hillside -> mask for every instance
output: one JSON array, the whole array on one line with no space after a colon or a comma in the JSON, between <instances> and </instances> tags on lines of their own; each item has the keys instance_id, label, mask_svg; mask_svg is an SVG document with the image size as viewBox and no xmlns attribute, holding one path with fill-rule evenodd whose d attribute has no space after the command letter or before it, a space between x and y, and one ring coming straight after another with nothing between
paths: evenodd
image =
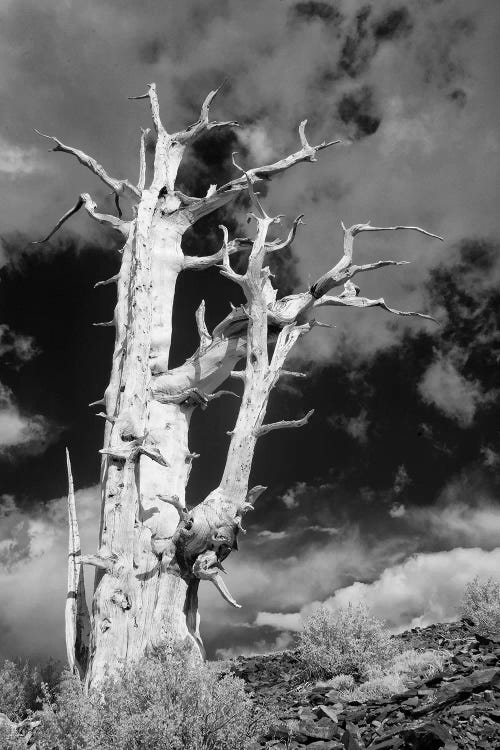
<instances>
[{"instance_id":1,"label":"hillside","mask_svg":"<svg viewBox=\"0 0 500 750\"><path fill-rule=\"evenodd\" d=\"M415 628L396 637L408 648L448 650L451 654L444 670L431 678L415 680L406 691L383 701L341 702L338 691L326 682L306 681L294 651L287 651L274 654L238 658L232 670L245 681L255 700L273 711L279 721L274 727L274 736L270 734L255 743L255 748L264 747L280 750L366 750L459 750L500 749L500 634L480 635L466 620L459 623L431 625L425 628Z\"/></svg>"}]
</instances>

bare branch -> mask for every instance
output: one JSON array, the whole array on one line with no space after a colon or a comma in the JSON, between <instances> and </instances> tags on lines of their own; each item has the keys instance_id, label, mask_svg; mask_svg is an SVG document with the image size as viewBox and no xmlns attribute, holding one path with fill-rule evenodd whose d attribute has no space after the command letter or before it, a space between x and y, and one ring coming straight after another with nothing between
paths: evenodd
<instances>
[{"instance_id":1,"label":"bare branch","mask_svg":"<svg viewBox=\"0 0 500 750\"><path fill-rule=\"evenodd\" d=\"M314 413L314 409L308 412L303 418L296 420L284 420L273 423L263 425L256 430L256 436L259 437L272 431L281 429L302 427L307 424L309 420Z\"/></svg>"},{"instance_id":2,"label":"bare branch","mask_svg":"<svg viewBox=\"0 0 500 750\"><path fill-rule=\"evenodd\" d=\"M253 507L260 496L267 490L266 486L257 485L249 490L247 494L246 503Z\"/></svg>"},{"instance_id":3,"label":"bare branch","mask_svg":"<svg viewBox=\"0 0 500 750\"><path fill-rule=\"evenodd\" d=\"M274 252L279 251L286 248L290 246L294 240L296 235L297 229L300 224L305 224L302 220L304 215L300 214L294 221L291 229L286 239L282 241L276 240L270 243L266 243L266 252Z\"/></svg>"},{"instance_id":4,"label":"bare branch","mask_svg":"<svg viewBox=\"0 0 500 750\"><path fill-rule=\"evenodd\" d=\"M361 308L375 307L379 307L395 315L401 316L414 317L430 320L437 323L436 319L429 315L417 312L396 310L388 306L383 298L372 300L358 296L359 292L359 287L355 286L352 282L345 283L345 291L340 295L335 297L331 296L324 296L314 302L313 307L330 306L349 306Z\"/></svg>"},{"instance_id":5,"label":"bare branch","mask_svg":"<svg viewBox=\"0 0 500 750\"><path fill-rule=\"evenodd\" d=\"M382 227L372 227L370 222L353 225L347 229L341 221L344 237L344 251L343 256L335 266L322 276L311 286L310 291L314 298L318 299L333 288L342 285L359 273L366 272L389 266L405 265L408 261L399 261L387 260L359 266L352 263L353 255L353 241L355 236L363 232L376 231L384 231L409 230L416 231L430 237L442 240L440 236L431 233L418 227L408 226Z\"/></svg>"},{"instance_id":6,"label":"bare branch","mask_svg":"<svg viewBox=\"0 0 500 750\"><path fill-rule=\"evenodd\" d=\"M205 300L202 301L197 309L195 314L200 342L199 349L200 355L204 353L208 347L212 342L212 336L208 332L205 321Z\"/></svg>"},{"instance_id":7,"label":"bare branch","mask_svg":"<svg viewBox=\"0 0 500 750\"><path fill-rule=\"evenodd\" d=\"M298 151L271 164L247 170L246 174L252 183L264 180L270 180L276 175L281 173L299 163L307 161L315 161L316 152L341 142L339 140L322 143L313 147L308 144L304 134L305 120L300 125L299 132L302 148ZM197 204L188 210L193 223L207 214L226 204L236 195L247 187L247 176L242 176L227 183L205 197Z\"/></svg>"},{"instance_id":8,"label":"bare branch","mask_svg":"<svg viewBox=\"0 0 500 750\"><path fill-rule=\"evenodd\" d=\"M214 393L210 394L207 394L207 398L208 402L212 401L226 395L232 396L238 398L239 398L239 395L229 390L219 390Z\"/></svg>"},{"instance_id":9,"label":"bare branch","mask_svg":"<svg viewBox=\"0 0 500 750\"><path fill-rule=\"evenodd\" d=\"M116 324L114 318L113 320L102 322L96 322L92 324L95 327L115 327Z\"/></svg>"},{"instance_id":10,"label":"bare branch","mask_svg":"<svg viewBox=\"0 0 500 750\"><path fill-rule=\"evenodd\" d=\"M89 407L100 406L105 406L105 402L104 398L97 400L88 404Z\"/></svg>"},{"instance_id":11,"label":"bare branch","mask_svg":"<svg viewBox=\"0 0 500 750\"><path fill-rule=\"evenodd\" d=\"M145 145L146 139L151 129L141 129L140 152L140 157L139 176L137 188L141 193L145 186L146 172L146 152Z\"/></svg>"},{"instance_id":12,"label":"bare branch","mask_svg":"<svg viewBox=\"0 0 500 750\"><path fill-rule=\"evenodd\" d=\"M130 222L127 222L111 215L98 213L95 210L96 204L92 199L89 194L83 193L79 197L75 205L61 217L49 234L41 240L32 242L32 244L42 244L46 242L60 229L63 224L83 207L92 218L102 224L112 227L118 231L126 238L130 229Z\"/></svg>"},{"instance_id":13,"label":"bare branch","mask_svg":"<svg viewBox=\"0 0 500 750\"><path fill-rule=\"evenodd\" d=\"M220 563L214 550L207 550L199 555L195 561L192 568L192 572L194 576L202 580L208 580L213 583L224 599L235 608L242 608L234 599L227 588L220 575Z\"/></svg>"},{"instance_id":14,"label":"bare branch","mask_svg":"<svg viewBox=\"0 0 500 750\"><path fill-rule=\"evenodd\" d=\"M90 170L118 195L120 195L128 193L135 197L140 197L139 190L127 180L122 180L111 177L97 161L82 151L64 144L58 139L34 129L37 134L52 141L56 144L51 151L59 151L70 154L76 157L79 162Z\"/></svg>"},{"instance_id":15,"label":"bare branch","mask_svg":"<svg viewBox=\"0 0 500 750\"><path fill-rule=\"evenodd\" d=\"M66 448L66 457L68 481L68 516L69 524L67 596L65 610L65 630L67 655L70 671L78 675L78 668L85 670L88 647L90 623L90 619L85 596L85 585L81 563L81 545L76 510L74 487L69 452Z\"/></svg>"},{"instance_id":16,"label":"bare branch","mask_svg":"<svg viewBox=\"0 0 500 750\"><path fill-rule=\"evenodd\" d=\"M282 370L280 372L280 376L283 376L299 378L304 379L309 377L310 376L306 373L298 372L294 371Z\"/></svg>"},{"instance_id":17,"label":"bare branch","mask_svg":"<svg viewBox=\"0 0 500 750\"><path fill-rule=\"evenodd\" d=\"M118 283L118 282L120 278L120 274L118 273L113 276L107 279L97 282L94 286L94 288L99 288L97 287L109 285L114 283Z\"/></svg>"},{"instance_id":18,"label":"bare branch","mask_svg":"<svg viewBox=\"0 0 500 750\"><path fill-rule=\"evenodd\" d=\"M416 226L403 226L381 227L372 227L369 221L365 224L361 224L355 225L349 228L348 232L355 236L359 233L364 232L390 231L407 230L416 231L432 238L439 239L440 241L444 241L443 237L428 231Z\"/></svg>"},{"instance_id":19,"label":"bare branch","mask_svg":"<svg viewBox=\"0 0 500 750\"><path fill-rule=\"evenodd\" d=\"M162 124L159 111L159 105L156 90L156 84L151 82L148 86L148 90L146 94L137 96L128 97L129 100L134 100L149 99L153 123L157 134L161 132L166 132Z\"/></svg>"},{"instance_id":20,"label":"bare branch","mask_svg":"<svg viewBox=\"0 0 500 750\"><path fill-rule=\"evenodd\" d=\"M209 115L210 107L214 99L224 84L224 82L216 89L211 91L205 99L202 105L199 118L195 123L184 130L176 133L174 137L181 143L189 143L195 140L198 136L215 128L234 126L239 127L238 121L227 121L221 122L209 120Z\"/></svg>"},{"instance_id":21,"label":"bare branch","mask_svg":"<svg viewBox=\"0 0 500 750\"><path fill-rule=\"evenodd\" d=\"M218 267L222 275L230 279L241 286L245 286L245 275L239 274L232 269L229 258L229 248L228 229L223 225L219 225L219 227L223 233L223 245L220 252L222 253L222 263Z\"/></svg>"},{"instance_id":22,"label":"bare branch","mask_svg":"<svg viewBox=\"0 0 500 750\"><path fill-rule=\"evenodd\" d=\"M216 265L223 261L225 251L224 246L219 250L211 255L198 257L194 256L184 256L183 265L183 269L188 270L203 270ZM252 245L252 240L245 238L236 238L228 243L226 247L228 256L244 250L249 250Z\"/></svg>"}]
</instances>

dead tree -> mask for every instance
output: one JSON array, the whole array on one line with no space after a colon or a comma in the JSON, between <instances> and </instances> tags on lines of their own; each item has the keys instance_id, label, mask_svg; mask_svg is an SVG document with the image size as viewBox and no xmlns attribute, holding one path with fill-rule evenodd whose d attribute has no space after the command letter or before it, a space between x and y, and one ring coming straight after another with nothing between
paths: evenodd
<instances>
[{"instance_id":1,"label":"dead tree","mask_svg":"<svg viewBox=\"0 0 500 750\"><path fill-rule=\"evenodd\" d=\"M281 220L266 213L254 188L261 180L268 180L299 163L316 161L316 153L340 141L310 145L305 134L306 120L299 125L300 149L271 164L246 170L233 163L238 176L220 187L211 186L204 198L189 197L176 188L176 175L185 150L200 136L216 128L236 126L235 122L211 122L209 109L217 91L212 91L203 103L198 121L184 130L169 134L162 123L154 83L141 98L149 100L156 139L153 169L146 169L146 129L141 133L138 184L110 176L92 157L45 134L57 150L74 156L114 192L118 216L100 213L90 195L83 194L43 241L47 241L77 210L84 208L93 220L113 228L123 237L120 272L99 284L117 284L117 302L112 322L97 324L116 327L110 382L98 406L105 421L101 476L102 497L99 545L96 554L81 554L71 476L69 498L70 538L66 635L69 665L83 676L87 686L98 683L106 668L139 658L148 646L160 643L167 636L190 640L204 653L199 631L198 590L200 580L211 581L230 605L238 606L221 579L222 561L237 547L243 518L266 487L247 488L256 441L273 430L306 425L313 412L295 421L264 422L269 395L281 375L298 375L284 370L285 361L295 342L315 325L314 310L323 306L379 307L396 315L430 317L389 308L383 299L364 299L351 279L356 275L403 262L388 260L357 266L353 261L353 240L361 232L408 229L435 236L417 227L374 227L369 223L343 227L343 257L306 291L278 299L265 258L291 245L302 217L297 218L286 239L269 241L268 228ZM214 265L243 290L247 303L234 309L209 334L204 319L204 303L196 312L200 342L197 351L180 367L168 369L176 278L183 271L200 271ZM192 412L229 391L217 390L228 378L241 378L244 387L239 414L231 436L225 467L219 485L192 510L185 507L185 490L194 456L187 441ZM248 191L256 224L255 239L229 239L227 229L222 227L222 249L207 257L188 257L180 248L184 233L199 219L228 203L243 191ZM96 566L91 618L86 610L81 564ZM231 255L249 251L245 273L238 273L231 267ZM124 218L119 206L121 197L130 199L133 209L131 218ZM244 359L244 369L235 369Z\"/></svg>"}]
</instances>

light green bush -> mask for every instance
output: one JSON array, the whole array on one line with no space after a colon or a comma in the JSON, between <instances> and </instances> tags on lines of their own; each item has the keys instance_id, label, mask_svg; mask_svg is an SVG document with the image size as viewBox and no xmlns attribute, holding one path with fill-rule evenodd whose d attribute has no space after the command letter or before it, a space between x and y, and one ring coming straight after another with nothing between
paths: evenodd
<instances>
[{"instance_id":1,"label":"light green bush","mask_svg":"<svg viewBox=\"0 0 500 750\"><path fill-rule=\"evenodd\" d=\"M362 679L367 677L373 669L381 668L394 659L398 649L388 630L380 620L369 615L364 605L354 606L349 603L348 607L333 611L325 607L321 607L307 620L299 637L299 656L311 675L319 677L331 677L342 674L348 674L358 676Z\"/></svg>"},{"instance_id":2,"label":"light green bush","mask_svg":"<svg viewBox=\"0 0 500 750\"><path fill-rule=\"evenodd\" d=\"M84 696L80 683L76 678L68 674L64 676L57 699L45 705L37 735L40 750L164 750L246 750L252 737L263 732L267 726L268 718L254 709L251 699L245 692L243 681L229 674L221 674L213 666L202 664L193 658L185 647L166 645L113 677L107 678L96 693L90 697Z\"/></svg>"},{"instance_id":3,"label":"light green bush","mask_svg":"<svg viewBox=\"0 0 500 750\"><path fill-rule=\"evenodd\" d=\"M490 577L487 581L482 581L476 577L466 585L463 598L459 605L459 612L461 616L472 620L480 631L485 632L495 632L500 630L500 582Z\"/></svg>"}]
</instances>

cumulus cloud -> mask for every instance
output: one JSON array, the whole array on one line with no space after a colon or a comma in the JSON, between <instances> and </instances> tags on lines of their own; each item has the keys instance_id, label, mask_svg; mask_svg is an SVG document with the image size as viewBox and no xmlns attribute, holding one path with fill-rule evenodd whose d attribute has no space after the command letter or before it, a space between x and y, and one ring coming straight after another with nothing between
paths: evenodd
<instances>
[{"instance_id":1,"label":"cumulus cloud","mask_svg":"<svg viewBox=\"0 0 500 750\"><path fill-rule=\"evenodd\" d=\"M0 503L0 600L2 601L0 655L4 657L14 657L19 655L45 658L49 656L62 657L64 650L64 604L66 596L67 556L67 498L58 498L41 507L25 511L18 506L12 496L3 496ZM99 519L99 487L90 487L76 492L76 503L83 549L94 551L95 547Z\"/></svg>"},{"instance_id":2,"label":"cumulus cloud","mask_svg":"<svg viewBox=\"0 0 500 750\"><path fill-rule=\"evenodd\" d=\"M477 499L471 498L469 503L455 499L448 502L441 502L434 506L424 507L415 507L408 509L405 514L405 519L411 527L426 531L433 540L451 546L480 546L485 549L492 549L496 547L500 538L500 506L487 499ZM445 494L449 497L455 491L458 495L460 491L459 481L450 483Z\"/></svg>"},{"instance_id":3,"label":"cumulus cloud","mask_svg":"<svg viewBox=\"0 0 500 750\"><path fill-rule=\"evenodd\" d=\"M326 271L340 251L339 220L354 223L371 218L379 224L419 224L445 235L451 243L467 234L489 233L497 228L495 155L500 147L493 123L498 121L499 107L493 61L497 54L493 2L472 7L464 0L394 4L388 0L323 3L237 1L230 4L217 0L209 6L197 0L172 5L167 17L158 4L149 2L145 11L130 0L52 6L23 0L11 5L2 28L1 62L6 136L11 144L19 122L28 122L90 152L112 172L136 178L138 128L149 120L143 104L127 102L127 96L144 90L145 82L156 79L165 121L171 130L194 120L205 93L227 76L230 81L214 106L214 115L240 119L242 145L248 149L251 165L297 148L297 124L306 116L311 142L341 135L346 143L322 154L315 167L301 166L272 184L267 200L272 213L305 214L307 223L294 245L301 288ZM417 261L410 271L389 270L363 277L362 290L368 296L382 296L399 309L421 309L424 305L422 288L429 268L445 255L441 248L421 237L397 237L356 242L356 257L361 263L389 256ZM38 172L17 196L6 190L4 231L23 229L32 234L68 210L67 196L89 189L101 200L105 192L72 160L56 154L50 186ZM337 330L302 341L303 351L313 358L330 357L347 345L365 354L391 344L409 325L419 331L424 323L393 322L382 312L330 311L323 314L336 322ZM15 144L22 154L38 146L38 140L25 129ZM26 42L26 22L37 29L36 44ZM88 222L71 224L79 232L89 232ZM18 158L21 171L28 161Z\"/></svg>"},{"instance_id":4,"label":"cumulus cloud","mask_svg":"<svg viewBox=\"0 0 500 750\"><path fill-rule=\"evenodd\" d=\"M0 455L13 457L17 454L37 455L43 452L49 444L55 440L59 432L58 428L53 425L44 417L40 415L24 415L17 404L11 390L6 386L0 383Z\"/></svg>"},{"instance_id":5,"label":"cumulus cloud","mask_svg":"<svg viewBox=\"0 0 500 750\"><path fill-rule=\"evenodd\" d=\"M457 606L462 596L466 583L476 576L483 579L496 575L500 564L500 548L487 551L477 548L457 548L449 551L432 553L419 553L400 564L386 568L378 578L371 583L358 582L336 591L334 595L322 601L310 602L299 611L291 613L269 612L258 612L255 624L270 626L282 631L300 631L305 619L321 604L333 609L346 606L350 603L366 605L373 615L387 622L388 626L395 632L418 626L422 627L435 622L452 621L457 618Z\"/></svg>"},{"instance_id":6,"label":"cumulus cloud","mask_svg":"<svg viewBox=\"0 0 500 750\"><path fill-rule=\"evenodd\" d=\"M60 430L41 415L24 414L20 408L11 389L0 382L0 456L13 458L16 454L35 455L42 453L50 443L56 439ZM31 336L18 334L5 324L0 324L0 357L3 363L17 370L40 352Z\"/></svg>"},{"instance_id":7,"label":"cumulus cloud","mask_svg":"<svg viewBox=\"0 0 500 750\"><path fill-rule=\"evenodd\" d=\"M477 381L468 380L458 371L451 358L444 356L439 356L428 368L419 384L419 391L426 402L434 404L437 408L449 417L456 420L461 426L466 427L472 424L478 406L486 402L490 399L490 394L484 394L480 385Z\"/></svg>"},{"instance_id":8,"label":"cumulus cloud","mask_svg":"<svg viewBox=\"0 0 500 750\"><path fill-rule=\"evenodd\" d=\"M462 595L466 583L474 577L486 578L497 575L500 564L500 547L489 551L478 548L457 548L449 551L417 554L401 564L384 570L380 577L371 584L357 583L336 592L334 596L324 602L328 606L345 606L349 603L365 603L374 615L383 619L394 629L400 630L412 627L453 620L457 617L457 605Z\"/></svg>"}]
</instances>

